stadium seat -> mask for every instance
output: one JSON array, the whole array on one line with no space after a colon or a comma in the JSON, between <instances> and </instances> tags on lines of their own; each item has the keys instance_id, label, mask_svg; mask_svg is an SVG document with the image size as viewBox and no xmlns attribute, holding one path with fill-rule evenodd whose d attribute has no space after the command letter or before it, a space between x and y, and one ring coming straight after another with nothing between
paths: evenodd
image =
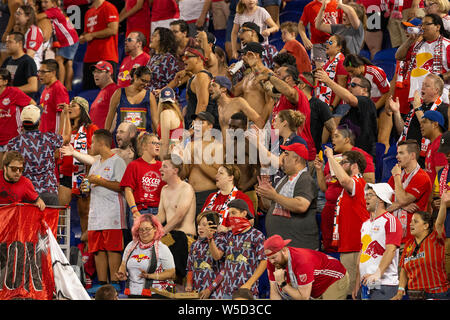
<instances>
[{"instance_id":1,"label":"stadium seat","mask_svg":"<svg viewBox=\"0 0 450 320\"><path fill-rule=\"evenodd\" d=\"M375 174L375 178L377 182L381 180L382 174L382 169L383 159L386 147L383 143L376 143L376 158L374 159L375 169L376 167Z\"/></svg>"},{"instance_id":2,"label":"stadium seat","mask_svg":"<svg viewBox=\"0 0 450 320\"><path fill-rule=\"evenodd\" d=\"M89 105L91 105L97 96L100 91L100 89L95 89L91 90L87 90L79 92L78 96L80 96L86 99L89 103Z\"/></svg>"},{"instance_id":3,"label":"stadium seat","mask_svg":"<svg viewBox=\"0 0 450 320\"><path fill-rule=\"evenodd\" d=\"M285 22L289 21L297 23L300 19L302 12L303 11L297 10L288 10L290 11L283 10L280 14L279 19L281 25L284 21Z\"/></svg>"},{"instance_id":4,"label":"stadium seat","mask_svg":"<svg viewBox=\"0 0 450 320\"><path fill-rule=\"evenodd\" d=\"M398 48L387 48L389 49L384 49L377 52L374 56L373 60L388 61L395 61L395 54Z\"/></svg>"},{"instance_id":5,"label":"stadium seat","mask_svg":"<svg viewBox=\"0 0 450 320\"><path fill-rule=\"evenodd\" d=\"M73 78L71 95L76 96L82 89L83 69L83 62L81 61L74 61L73 64L73 71L74 73Z\"/></svg>"},{"instance_id":6,"label":"stadium seat","mask_svg":"<svg viewBox=\"0 0 450 320\"><path fill-rule=\"evenodd\" d=\"M282 12L287 11L293 11L302 12L304 7L310 2L312 1L310 0L293 0L286 2L286 4L282 11ZM301 17L301 12L300 15ZM298 23L298 20L297 21Z\"/></svg>"},{"instance_id":7,"label":"stadium seat","mask_svg":"<svg viewBox=\"0 0 450 320\"><path fill-rule=\"evenodd\" d=\"M367 50L361 50L359 54L361 56L366 58L370 60L370 52Z\"/></svg>"},{"instance_id":8,"label":"stadium seat","mask_svg":"<svg viewBox=\"0 0 450 320\"><path fill-rule=\"evenodd\" d=\"M86 51L87 45L87 43L83 43L85 44L79 44L78 48L73 60L75 64L75 62L82 62L84 60L84 56Z\"/></svg>"},{"instance_id":9,"label":"stadium seat","mask_svg":"<svg viewBox=\"0 0 450 320\"><path fill-rule=\"evenodd\" d=\"M396 61L394 60L375 60L374 58L373 63L373 64L379 67L384 70L389 81L391 81L395 73L396 65Z\"/></svg>"}]
</instances>

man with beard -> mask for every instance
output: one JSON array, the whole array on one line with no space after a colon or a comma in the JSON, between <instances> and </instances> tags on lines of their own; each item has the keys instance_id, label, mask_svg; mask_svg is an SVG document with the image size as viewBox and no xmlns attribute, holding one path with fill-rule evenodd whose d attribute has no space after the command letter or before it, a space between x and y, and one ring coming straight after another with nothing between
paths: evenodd
<instances>
[{"instance_id":1,"label":"man with beard","mask_svg":"<svg viewBox=\"0 0 450 320\"><path fill-rule=\"evenodd\" d=\"M256 187L256 192L261 198L264 207L269 208L266 217L265 223L268 236L279 234L292 239L293 241L292 245L296 247L305 248L316 250L319 248L319 234L316 219L316 210L317 188L313 179L307 169L306 160L308 156L307 148L302 143L294 143L287 146L282 145L281 148L284 152L281 157L281 165L283 170L286 175L278 182L274 188L270 182L262 179L258 178L259 183Z\"/></svg>"},{"instance_id":2,"label":"man with beard","mask_svg":"<svg viewBox=\"0 0 450 320\"><path fill-rule=\"evenodd\" d=\"M248 103L261 117L265 124L268 120L274 104L272 97L265 91L262 83L256 78L260 70L266 69L262 61L262 54L264 50L261 44L256 42L249 42L244 49L240 51L243 54L242 59L249 70L240 82L233 87L233 92L234 96L242 96Z\"/></svg>"},{"instance_id":3,"label":"man with beard","mask_svg":"<svg viewBox=\"0 0 450 320\"><path fill-rule=\"evenodd\" d=\"M367 211L370 213L370 218L363 223L361 231L361 240L362 246L358 261L358 269L356 280L356 286L352 294L353 299L357 298L361 285L368 285L380 282L380 288L370 288L370 300L388 300L395 296L397 292L399 277L398 272L399 250L402 234L402 228L399 220L390 213L386 211L386 206L391 205L391 200L394 190L386 183L369 184L369 182L366 186L365 198Z\"/></svg>"},{"instance_id":4,"label":"man with beard","mask_svg":"<svg viewBox=\"0 0 450 320\"><path fill-rule=\"evenodd\" d=\"M182 284L182 280L186 275L187 258L189 250L196 237L195 213L196 205L195 192L191 185L180 178L180 174L183 166L181 158L178 158L174 155L166 155L162 162L160 170L162 180L167 183L161 191L159 207L157 217L164 226L165 236L160 240L168 246L172 253L175 261L176 271L178 283Z\"/></svg>"},{"instance_id":5,"label":"man with beard","mask_svg":"<svg viewBox=\"0 0 450 320\"><path fill-rule=\"evenodd\" d=\"M232 98L230 96L232 88L232 83L227 77L221 76L217 76L210 82L209 90L211 98L217 102L220 127L224 136L228 127L229 121L232 115L239 112L243 112L246 116L260 128L263 128L265 124L260 116L248 103L244 98L240 97Z\"/></svg>"},{"instance_id":6,"label":"man with beard","mask_svg":"<svg viewBox=\"0 0 450 320\"><path fill-rule=\"evenodd\" d=\"M116 154L122 158L127 165L133 160L138 158L136 147L137 131L137 127L133 123L127 122L122 122L118 127L116 135L117 144L118 148L112 149L112 152ZM94 156L87 154L82 153L75 150L71 144L64 146L60 149L63 156L74 156L78 160L82 162L87 165L92 165L95 161L99 159L99 156Z\"/></svg>"},{"instance_id":7,"label":"man with beard","mask_svg":"<svg viewBox=\"0 0 450 320\"><path fill-rule=\"evenodd\" d=\"M17 151L9 151L5 153L3 160L3 169L0 173L0 203L4 204L21 202L34 203L42 212L45 208L45 203L39 196L30 180L22 175L24 168L24 157Z\"/></svg>"},{"instance_id":8,"label":"man with beard","mask_svg":"<svg viewBox=\"0 0 450 320\"><path fill-rule=\"evenodd\" d=\"M310 298L328 300L345 300L349 286L349 277L344 266L338 260L318 251L302 248L289 247L287 246L291 241L290 239L284 240L280 235L273 235L264 242L264 252L268 259L267 267L270 284L270 300L278 300L282 299L287 300L309 300Z\"/></svg>"},{"instance_id":9,"label":"man with beard","mask_svg":"<svg viewBox=\"0 0 450 320\"><path fill-rule=\"evenodd\" d=\"M359 252L361 248L361 227L363 222L367 220L370 216L366 208L365 191L366 182L361 175L365 171L366 165L366 161L364 155L357 151L347 151L342 154L342 160L338 162L333 153L333 149L326 147L324 154L328 159L330 167L343 189L337 200L334 221L332 237L332 246L336 246L337 250L340 254L340 260L349 274L350 284L348 295L351 295L356 283L357 267Z\"/></svg>"},{"instance_id":10,"label":"man with beard","mask_svg":"<svg viewBox=\"0 0 450 320\"><path fill-rule=\"evenodd\" d=\"M120 87L126 87L130 85L132 80L130 73L132 69L141 66L146 66L150 58L149 54L148 54L142 50L146 45L146 39L144 34L138 31L130 32L125 40L125 56L119 69L119 72L117 80L117 85Z\"/></svg>"},{"instance_id":11,"label":"man with beard","mask_svg":"<svg viewBox=\"0 0 450 320\"><path fill-rule=\"evenodd\" d=\"M93 123L97 125L99 129L100 128L104 128L105 122L109 109L111 97L118 88L117 84L113 81L112 77L113 73L113 67L109 62L105 61L100 61L91 67L91 71L93 75L96 86L101 89L97 96L91 105L89 112L90 117Z\"/></svg>"}]
</instances>

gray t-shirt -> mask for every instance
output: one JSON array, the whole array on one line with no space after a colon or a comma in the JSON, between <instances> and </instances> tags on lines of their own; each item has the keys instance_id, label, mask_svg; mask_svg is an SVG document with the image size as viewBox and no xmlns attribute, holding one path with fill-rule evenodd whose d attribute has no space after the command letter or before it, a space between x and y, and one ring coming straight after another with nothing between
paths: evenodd
<instances>
[{"instance_id":1,"label":"gray t-shirt","mask_svg":"<svg viewBox=\"0 0 450 320\"><path fill-rule=\"evenodd\" d=\"M364 40L364 27L362 23L360 23L359 28L355 29L352 27L346 27L341 24L331 24L331 31L332 35L337 34L345 38L347 47L352 54L359 54Z\"/></svg>"},{"instance_id":2,"label":"gray t-shirt","mask_svg":"<svg viewBox=\"0 0 450 320\"><path fill-rule=\"evenodd\" d=\"M271 17L267 10L266 9L262 7L258 7L256 11L252 14L250 15L244 14L246 13L240 14L236 13L234 20L234 24L237 24L241 27L245 22L252 22L256 24L260 27L260 33L261 33L266 29L268 28L266 21ZM268 37L264 37L264 43L268 43Z\"/></svg>"},{"instance_id":3,"label":"gray t-shirt","mask_svg":"<svg viewBox=\"0 0 450 320\"><path fill-rule=\"evenodd\" d=\"M286 239L291 239L289 246L300 248L306 248L315 250L319 248L319 234L318 225L316 221L316 212L317 188L313 179L307 171L304 171L295 184L293 196L295 197L300 196L310 201L310 205L307 211L303 213L290 213L290 217L274 215L275 204L273 201L266 216L266 225L267 237L277 234ZM277 193L288 181L289 177L285 176L276 186Z\"/></svg>"},{"instance_id":4,"label":"gray t-shirt","mask_svg":"<svg viewBox=\"0 0 450 320\"><path fill-rule=\"evenodd\" d=\"M88 230L97 230L122 229L126 227L125 220L126 201L122 193L111 190L101 186L95 186L91 185L91 191L90 206L88 222ZM109 181L115 181L120 182L126 169L126 165L123 159L116 154L103 162L103 163L98 160L93 164L89 172L89 175L99 175L103 178Z\"/></svg>"}]
</instances>

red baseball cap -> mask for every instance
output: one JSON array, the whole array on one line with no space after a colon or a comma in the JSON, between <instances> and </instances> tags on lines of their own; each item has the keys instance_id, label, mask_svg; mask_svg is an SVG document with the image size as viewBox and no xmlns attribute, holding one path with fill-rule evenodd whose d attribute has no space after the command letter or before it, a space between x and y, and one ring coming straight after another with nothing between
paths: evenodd
<instances>
[{"instance_id":1,"label":"red baseball cap","mask_svg":"<svg viewBox=\"0 0 450 320\"><path fill-rule=\"evenodd\" d=\"M279 235L274 235L265 240L264 245L264 251L267 257L268 257L278 252L291 242L291 239L283 240L283 238Z\"/></svg>"},{"instance_id":2,"label":"red baseball cap","mask_svg":"<svg viewBox=\"0 0 450 320\"><path fill-rule=\"evenodd\" d=\"M294 143L286 146L282 145L279 147L283 150L288 151L293 151L298 155L304 159L307 160L308 158L308 151L305 145L301 143Z\"/></svg>"},{"instance_id":3,"label":"red baseball cap","mask_svg":"<svg viewBox=\"0 0 450 320\"><path fill-rule=\"evenodd\" d=\"M91 72L94 68L102 71L108 71L112 76L113 72L113 68L111 64L109 62L105 61L100 61L93 65L91 67Z\"/></svg>"}]
</instances>

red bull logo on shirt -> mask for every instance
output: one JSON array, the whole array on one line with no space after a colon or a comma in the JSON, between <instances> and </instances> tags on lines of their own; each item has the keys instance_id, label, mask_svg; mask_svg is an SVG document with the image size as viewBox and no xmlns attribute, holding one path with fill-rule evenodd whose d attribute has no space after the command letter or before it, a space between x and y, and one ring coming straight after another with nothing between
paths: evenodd
<instances>
[{"instance_id":1,"label":"red bull logo on shirt","mask_svg":"<svg viewBox=\"0 0 450 320\"><path fill-rule=\"evenodd\" d=\"M135 255L131 256L131 258L136 260L139 263L144 260L148 260L150 259L147 255L143 254L138 254L140 255Z\"/></svg>"}]
</instances>

